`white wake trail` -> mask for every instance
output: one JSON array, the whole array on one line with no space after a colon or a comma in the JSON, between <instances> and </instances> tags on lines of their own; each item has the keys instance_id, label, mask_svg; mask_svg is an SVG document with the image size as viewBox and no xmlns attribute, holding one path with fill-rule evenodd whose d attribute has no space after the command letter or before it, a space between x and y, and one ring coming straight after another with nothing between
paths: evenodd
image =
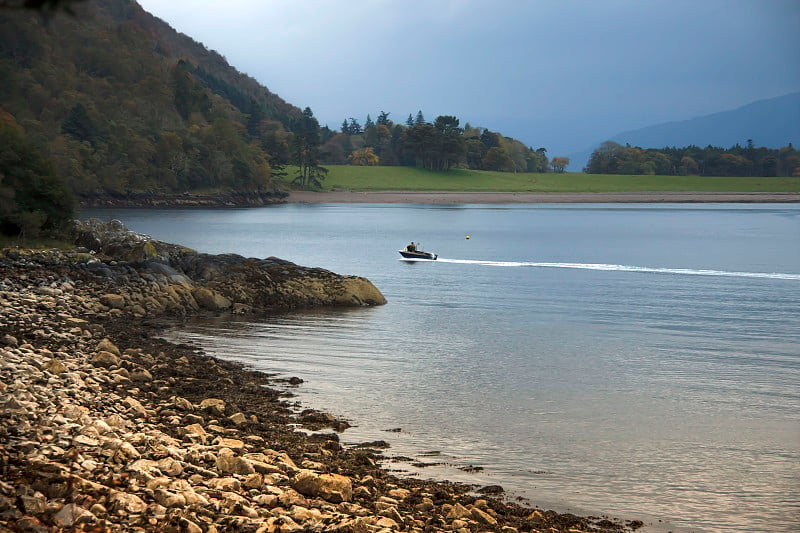
<instances>
[{"instance_id":1,"label":"white wake trail","mask_svg":"<svg viewBox=\"0 0 800 533\"><path fill-rule=\"evenodd\" d=\"M800 274L728 271L703 269L666 268L637 266L613 264L591 263L532 262L520 262L454 259L440 258L436 261L442 263L469 264L504 267L530 267L612 271L682 275L753 278L791 280L800 281Z\"/></svg>"}]
</instances>

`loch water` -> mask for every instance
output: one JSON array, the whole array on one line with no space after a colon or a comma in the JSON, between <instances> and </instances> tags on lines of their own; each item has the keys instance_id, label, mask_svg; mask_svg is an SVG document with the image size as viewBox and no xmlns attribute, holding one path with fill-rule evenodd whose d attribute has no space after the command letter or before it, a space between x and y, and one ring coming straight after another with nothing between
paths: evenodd
<instances>
[{"instance_id":1,"label":"loch water","mask_svg":"<svg viewBox=\"0 0 800 533\"><path fill-rule=\"evenodd\" d=\"M800 531L800 204L579 204L491 205L317 204L222 210L89 210L81 215L120 219L133 230L209 253L236 253L252 257L278 256L296 263L369 278L389 299L385 307L319 310L262 318L193 321L170 335L198 343L210 354L306 381L294 391L302 405L327 410L355 425L341 435L342 442L389 441L388 453L435 465L422 469L400 462L387 465L416 475L503 486L509 493L542 508L646 521L652 531ZM439 254L438 261L409 263L396 252L412 240ZM483 467L480 472L464 472L469 465Z\"/></svg>"}]
</instances>

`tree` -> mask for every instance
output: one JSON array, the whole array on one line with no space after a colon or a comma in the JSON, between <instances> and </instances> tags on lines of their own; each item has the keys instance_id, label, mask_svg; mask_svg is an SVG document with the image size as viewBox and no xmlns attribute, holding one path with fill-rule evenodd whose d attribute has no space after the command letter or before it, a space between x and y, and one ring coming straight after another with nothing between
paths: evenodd
<instances>
[{"instance_id":1,"label":"tree","mask_svg":"<svg viewBox=\"0 0 800 533\"><path fill-rule=\"evenodd\" d=\"M691 157L687 156L683 156L680 160L680 165L679 170L681 175L694 175L698 173L699 168L697 162Z\"/></svg>"},{"instance_id":2,"label":"tree","mask_svg":"<svg viewBox=\"0 0 800 533\"><path fill-rule=\"evenodd\" d=\"M592 152L590 159L585 170L586 173L595 174L608 174L616 172L621 155L624 149L620 144L613 141L605 141L597 149Z\"/></svg>"},{"instance_id":3,"label":"tree","mask_svg":"<svg viewBox=\"0 0 800 533\"><path fill-rule=\"evenodd\" d=\"M369 114L368 114L365 122L364 129L365 131L370 128L375 126L375 124L371 118Z\"/></svg>"},{"instance_id":4,"label":"tree","mask_svg":"<svg viewBox=\"0 0 800 533\"><path fill-rule=\"evenodd\" d=\"M362 128L360 124L356 119L351 117L348 130L349 135L358 135L362 133Z\"/></svg>"},{"instance_id":5,"label":"tree","mask_svg":"<svg viewBox=\"0 0 800 533\"><path fill-rule=\"evenodd\" d=\"M392 123L392 122L389 118L390 113L385 112L381 111L377 119L376 124L386 126L387 128L391 127Z\"/></svg>"},{"instance_id":6,"label":"tree","mask_svg":"<svg viewBox=\"0 0 800 533\"><path fill-rule=\"evenodd\" d=\"M559 173L564 173L570 162L568 157L553 157L551 161L551 166L554 172Z\"/></svg>"},{"instance_id":7,"label":"tree","mask_svg":"<svg viewBox=\"0 0 800 533\"><path fill-rule=\"evenodd\" d=\"M419 110L416 116L414 123L414 125L421 125L425 124L425 121L424 116L421 110Z\"/></svg>"},{"instance_id":8,"label":"tree","mask_svg":"<svg viewBox=\"0 0 800 533\"><path fill-rule=\"evenodd\" d=\"M88 141L92 146L96 146L98 141L98 133L97 128L89 116L86 108L82 103L78 102L72 108L62 124L61 132L71 135L81 141Z\"/></svg>"},{"instance_id":9,"label":"tree","mask_svg":"<svg viewBox=\"0 0 800 533\"><path fill-rule=\"evenodd\" d=\"M349 157L351 164L358 166L375 166L379 164L380 160L378 156L374 152L373 147L367 147L360 150L355 150Z\"/></svg>"},{"instance_id":10,"label":"tree","mask_svg":"<svg viewBox=\"0 0 800 533\"><path fill-rule=\"evenodd\" d=\"M548 169L548 159L546 154L547 152L546 148L539 148L534 151L531 147L526 162L526 170L529 172L545 173Z\"/></svg>"},{"instance_id":11,"label":"tree","mask_svg":"<svg viewBox=\"0 0 800 533\"><path fill-rule=\"evenodd\" d=\"M321 139L319 133L319 125L310 108L306 107L303 111L302 117L295 126L292 140L290 144L292 156L292 162L299 167L298 173L292 183L298 184L303 188L321 188L328 170L319 164Z\"/></svg>"},{"instance_id":12,"label":"tree","mask_svg":"<svg viewBox=\"0 0 800 533\"><path fill-rule=\"evenodd\" d=\"M504 148L497 146L489 148L483 160L483 165L486 170L503 171L511 171L514 167L514 162Z\"/></svg>"},{"instance_id":13,"label":"tree","mask_svg":"<svg viewBox=\"0 0 800 533\"><path fill-rule=\"evenodd\" d=\"M50 162L44 159L37 149L23 134L21 129L16 125L0 120L0 231L7 235L26 237L33 237L41 231L57 232L74 216L75 204L74 197L62 178L56 174Z\"/></svg>"},{"instance_id":14,"label":"tree","mask_svg":"<svg viewBox=\"0 0 800 533\"><path fill-rule=\"evenodd\" d=\"M435 121L434 126L438 132L440 137L439 144L439 156L437 166L439 170L447 170L466 159L466 148L463 136L463 131L459 126L459 119L454 116L438 116Z\"/></svg>"},{"instance_id":15,"label":"tree","mask_svg":"<svg viewBox=\"0 0 800 533\"><path fill-rule=\"evenodd\" d=\"M192 67L190 63L184 60L180 60L174 68L172 73L174 93L174 101L175 107L179 114L184 120L188 120L191 112L200 112L203 116L207 118L211 109L211 103L209 98L202 86L193 79L190 71Z\"/></svg>"},{"instance_id":16,"label":"tree","mask_svg":"<svg viewBox=\"0 0 800 533\"><path fill-rule=\"evenodd\" d=\"M406 121L406 125L409 129L410 128L414 126L414 119L412 116L412 114L409 114L407 119Z\"/></svg>"},{"instance_id":17,"label":"tree","mask_svg":"<svg viewBox=\"0 0 800 533\"><path fill-rule=\"evenodd\" d=\"M500 135L496 133L492 132L488 130L484 130L480 137L481 142L484 144L487 150L491 148L500 146Z\"/></svg>"}]
</instances>

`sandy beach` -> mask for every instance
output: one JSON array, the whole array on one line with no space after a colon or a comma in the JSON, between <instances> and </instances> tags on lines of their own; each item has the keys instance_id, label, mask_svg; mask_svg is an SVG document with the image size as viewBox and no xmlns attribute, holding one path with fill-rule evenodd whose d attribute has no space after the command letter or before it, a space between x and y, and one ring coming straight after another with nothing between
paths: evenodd
<instances>
[{"instance_id":1,"label":"sandy beach","mask_svg":"<svg viewBox=\"0 0 800 533\"><path fill-rule=\"evenodd\" d=\"M539 203L773 203L800 202L800 193L766 193L732 192L728 193L708 192L640 192L618 193L520 193L498 192L431 192L397 191L364 192L342 191L318 192L304 191L292 191L286 201L290 203L402 203L449 205L464 204L516 204Z\"/></svg>"}]
</instances>

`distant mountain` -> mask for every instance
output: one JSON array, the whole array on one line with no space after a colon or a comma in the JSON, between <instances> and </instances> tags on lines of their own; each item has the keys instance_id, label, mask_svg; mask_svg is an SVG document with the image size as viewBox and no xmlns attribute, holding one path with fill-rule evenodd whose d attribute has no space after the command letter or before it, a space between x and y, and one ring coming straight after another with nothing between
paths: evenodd
<instances>
[{"instance_id":1,"label":"distant mountain","mask_svg":"<svg viewBox=\"0 0 800 533\"><path fill-rule=\"evenodd\" d=\"M725 148L729 148L737 144L745 145L750 138L754 145L772 148L784 147L791 143L796 146L800 145L800 92L757 101L733 110L720 112L687 120L665 123L625 132L615 135L609 139L600 139L592 148L570 155L571 163L570 168L576 171L582 170L588 161L591 154L602 142L608 140L643 148L684 147L692 145L703 147L710 145Z\"/></svg>"}]
</instances>

